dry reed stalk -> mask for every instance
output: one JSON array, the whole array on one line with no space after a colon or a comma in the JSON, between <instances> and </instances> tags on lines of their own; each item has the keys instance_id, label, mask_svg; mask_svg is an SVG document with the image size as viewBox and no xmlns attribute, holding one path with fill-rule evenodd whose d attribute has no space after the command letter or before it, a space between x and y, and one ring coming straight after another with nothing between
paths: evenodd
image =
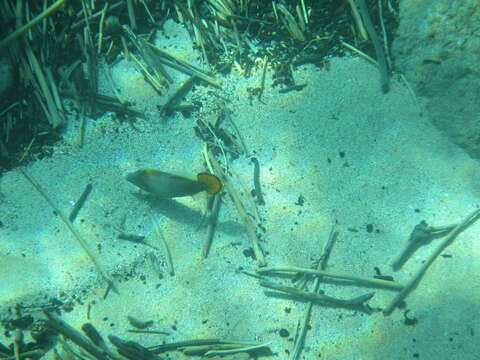
<instances>
[{"instance_id":1,"label":"dry reed stalk","mask_svg":"<svg viewBox=\"0 0 480 360\"><path fill-rule=\"evenodd\" d=\"M373 287L379 287L394 290L403 290L404 286L396 282L379 279L371 278L365 278L357 276L346 274L342 274L329 272L321 270L317 270L305 268L290 266L275 266L271 267L263 268L256 271L261 274L266 273L270 273L274 272L281 273L291 273L306 274L313 275L319 277L326 277L336 279L349 280L362 285Z\"/></svg>"},{"instance_id":2,"label":"dry reed stalk","mask_svg":"<svg viewBox=\"0 0 480 360\"><path fill-rule=\"evenodd\" d=\"M167 264L167 268L170 275L174 277L175 274L171 252L167 242L160 229L160 226L157 220L152 215L151 217L154 230L159 240L160 240L165 251L165 255Z\"/></svg>"},{"instance_id":3,"label":"dry reed stalk","mask_svg":"<svg viewBox=\"0 0 480 360\"><path fill-rule=\"evenodd\" d=\"M48 116L48 120L54 129L55 128L62 124L64 120L55 103L51 88L47 85L47 80L42 69L43 67L39 63L30 46L26 42L25 50L32 70L35 75L38 84L42 94L46 102L46 107L50 116Z\"/></svg>"},{"instance_id":4,"label":"dry reed stalk","mask_svg":"<svg viewBox=\"0 0 480 360\"><path fill-rule=\"evenodd\" d=\"M460 223L451 230L448 235L429 257L425 261L421 267L408 283L405 286L403 290L394 297L394 298L383 311L384 315L390 315L397 305L407 297L417 286L425 273L437 258L455 239L460 233L479 219L480 215L480 210L475 210Z\"/></svg>"},{"instance_id":5,"label":"dry reed stalk","mask_svg":"<svg viewBox=\"0 0 480 360\"><path fill-rule=\"evenodd\" d=\"M219 163L212 153L208 151L210 162L216 174L222 181L222 182L233 201L242 220L245 226L247 234L251 241L254 254L258 262L259 267L266 266L266 263L264 255L259 243L259 239L256 233L255 228L251 221L239 196L235 189L230 183Z\"/></svg>"},{"instance_id":6,"label":"dry reed stalk","mask_svg":"<svg viewBox=\"0 0 480 360\"><path fill-rule=\"evenodd\" d=\"M58 9L66 0L58 0L44 11L26 24L19 28L2 40L0 42L0 50L7 45L12 41L23 35L27 31L45 18L50 15Z\"/></svg>"},{"instance_id":7,"label":"dry reed stalk","mask_svg":"<svg viewBox=\"0 0 480 360\"><path fill-rule=\"evenodd\" d=\"M104 270L98 258L94 254L83 237L81 235L76 229L64 213L57 207L53 201L48 195L41 185L25 170L21 168L18 168L22 174L32 185L38 192L48 203L64 223L70 231L74 236L74 237L81 246L91 260L95 267L97 271L104 279L113 290L118 294L118 290L113 279L110 278Z\"/></svg>"}]
</instances>

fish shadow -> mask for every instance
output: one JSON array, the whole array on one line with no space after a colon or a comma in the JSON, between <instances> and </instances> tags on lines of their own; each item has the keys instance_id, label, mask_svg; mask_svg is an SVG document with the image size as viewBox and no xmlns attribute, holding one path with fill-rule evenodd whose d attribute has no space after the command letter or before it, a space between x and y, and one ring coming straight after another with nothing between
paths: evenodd
<instances>
[{"instance_id":1,"label":"fish shadow","mask_svg":"<svg viewBox=\"0 0 480 360\"><path fill-rule=\"evenodd\" d=\"M155 197L148 194L136 193L135 196L139 199L148 203L152 209L152 211L176 222L193 227L197 230L204 229L208 226L208 219L201 211L195 210L173 199L164 199ZM232 236L236 236L245 233L245 229L243 225L235 221L225 221L223 222L219 222L216 226L216 230L225 234Z\"/></svg>"}]
</instances>

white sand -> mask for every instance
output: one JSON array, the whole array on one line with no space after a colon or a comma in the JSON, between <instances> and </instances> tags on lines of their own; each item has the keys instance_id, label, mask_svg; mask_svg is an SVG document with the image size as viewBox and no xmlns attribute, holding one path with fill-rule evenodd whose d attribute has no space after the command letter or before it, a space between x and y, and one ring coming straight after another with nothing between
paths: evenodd
<instances>
[{"instance_id":1,"label":"white sand","mask_svg":"<svg viewBox=\"0 0 480 360\"><path fill-rule=\"evenodd\" d=\"M267 296L256 280L238 273L238 269L255 270L256 263L242 252L251 246L231 200L226 196L220 215L220 223L208 259L202 261L200 254L206 230L199 227L205 200L201 197L162 201L148 199L122 178L126 173L144 167L194 175L202 170L201 143L191 130L195 117L160 119L154 108L165 100L150 93L149 85L140 82L142 89L123 89L125 97L148 96L138 107L147 110L147 119L135 122L138 131L109 117L88 123L84 148L75 147L76 127L69 128L64 141L56 146L53 157L33 163L27 167L66 214L87 183L92 181L94 188L75 224L109 272L119 275L120 296L113 294L102 300L105 284L96 274L91 262L52 210L17 170L0 178L0 255L0 312L5 318L8 307L18 302L43 301L43 295L67 300L75 296L83 301L63 318L78 329L87 319L87 306L91 303L90 321L105 335L113 334L150 345L166 341L211 337L268 342L277 359L288 359L298 321L304 316L305 302ZM262 102L248 100L247 88L259 85L258 75L246 80L234 72L228 79L221 79L225 88L216 92L229 100L227 105L250 150L259 159L266 206L260 208L266 230L262 243L269 265L311 266L318 257L334 222L338 220L339 239L332 252L328 270L372 277L375 266L405 284L436 244L420 249L399 273L392 274L389 263L405 244L413 227L423 219L435 227L458 222L475 208L480 194L478 178L480 166L442 136L429 122L403 85L394 80L389 95L380 93L377 70L359 58L332 59L330 72L307 66L295 72L297 82L309 84L303 91L283 94L267 86ZM477 236L480 224L463 233L446 252L453 257L439 258L406 302L411 315L419 318L416 327L403 325L403 310L397 310L388 318L377 312L369 316L356 311L315 306L302 358L308 359L410 359L417 352L422 359L472 359L480 352L478 323L473 315L479 313L480 289L480 247ZM126 215L126 232L147 235L148 242L159 245L152 231L150 213L158 218L173 255L176 276L158 279L146 256L152 249L117 239L116 227ZM128 315L156 321L154 328L171 332L171 336L161 337L126 334ZM344 298L355 297L370 289L330 284L322 286L328 295ZM230 164L250 192L254 166L244 157ZM395 293L377 289L371 307L385 307ZM204 100L210 88L197 88L193 96ZM281 338L277 331L283 327L290 332L289 338ZM171 353L170 359L184 359L183 354ZM300 195L306 199L303 206L295 205ZM201 112L207 118L212 101ZM367 233L366 224L373 224L374 232Z\"/></svg>"}]
</instances>

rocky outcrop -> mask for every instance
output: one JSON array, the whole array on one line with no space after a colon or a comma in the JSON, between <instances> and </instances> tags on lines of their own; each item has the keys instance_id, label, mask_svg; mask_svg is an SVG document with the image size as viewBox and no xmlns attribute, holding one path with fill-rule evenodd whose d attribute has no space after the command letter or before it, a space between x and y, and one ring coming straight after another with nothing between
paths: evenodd
<instances>
[{"instance_id":1,"label":"rocky outcrop","mask_svg":"<svg viewBox=\"0 0 480 360\"><path fill-rule=\"evenodd\" d=\"M410 83L414 85L417 94L425 98L433 123L473 157L480 158L480 0L401 0L400 5L400 23L392 49L397 70L405 74Z\"/></svg>"}]
</instances>

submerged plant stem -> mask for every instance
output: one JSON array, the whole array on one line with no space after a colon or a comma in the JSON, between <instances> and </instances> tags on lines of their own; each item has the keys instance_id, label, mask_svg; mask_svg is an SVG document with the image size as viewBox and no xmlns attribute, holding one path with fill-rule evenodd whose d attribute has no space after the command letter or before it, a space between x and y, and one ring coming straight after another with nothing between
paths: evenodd
<instances>
[{"instance_id":1,"label":"submerged plant stem","mask_svg":"<svg viewBox=\"0 0 480 360\"><path fill-rule=\"evenodd\" d=\"M19 169L22 174L34 187L50 205L67 227L72 233L77 241L81 246L90 258L99 274L104 278L112 289L118 294L118 290L113 280L107 274L104 270L99 261L89 247L87 243L80 234L74 227L71 222L64 213L59 210L59 209L38 182L29 174L24 169L20 168Z\"/></svg>"}]
</instances>

